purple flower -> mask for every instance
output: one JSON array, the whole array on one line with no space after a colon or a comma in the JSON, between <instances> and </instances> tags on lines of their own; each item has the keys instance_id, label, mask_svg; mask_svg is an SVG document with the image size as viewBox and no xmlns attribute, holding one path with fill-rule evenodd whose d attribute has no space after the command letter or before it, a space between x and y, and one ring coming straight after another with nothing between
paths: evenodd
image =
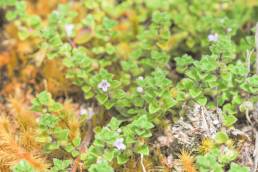
<instances>
[{"instance_id":1,"label":"purple flower","mask_svg":"<svg viewBox=\"0 0 258 172\"><path fill-rule=\"evenodd\" d=\"M125 150L126 148L125 144L123 143L124 139L123 138L120 138L116 139L116 141L112 144L119 150Z\"/></svg>"},{"instance_id":2,"label":"purple flower","mask_svg":"<svg viewBox=\"0 0 258 172\"><path fill-rule=\"evenodd\" d=\"M139 85L136 89L136 91L139 93L141 93L145 90L141 87Z\"/></svg>"},{"instance_id":3,"label":"purple flower","mask_svg":"<svg viewBox=\"0 0 258 172\"><path fill-rule=\"evenodd\" d=\"M92 117L95 113L94 109L91 107L90 106L87 110L88 117L91 118L92 118Z\"/></svg>"},{"instance_id":4,"label":"purple flower","mask_svg":"<svg viewBox=\"0 0 258 172\"><path fill-rule=\"evenodd\" d=\"M81 107L80 110L79 114L81 115L85 115L86 114L87 115L89 119L91 119L95 113L94 109L92 107L84 108L86 107Z\"/></svg>"},{"instance_id":5,"label":"purple flower","mask_svg":"<svg viewBox=\"0 0 258 172\"><path fill-rule=\"evenodd\" d=\"M217 42L218 40L218 34L216 33L214 34L209 34L208 36L208 40L211 42Z\"/></svg>"},{"instance_id":6,"label":"purple flower","mask_svg":"<svg viewBox=\"0 0 258 172\"><path fill-rule=\"evenodd\" d=\"M102 89L103 92L107 92L107 91L110 86L110 84L106 81L108 80L103 80L98 84L98 88L101 89Z\"/></svg>"},{"instance_id":7,"label":"purple flower","mask_svg":"<svg viewBox=\"0 0 258 172\"><path fill-rule=\"evenodd\" d=\"M86 109L82 107L83 108L80 108L79 114L82 115L88 114L87 113L87 109Z\"/></svg>"}]
</instances>

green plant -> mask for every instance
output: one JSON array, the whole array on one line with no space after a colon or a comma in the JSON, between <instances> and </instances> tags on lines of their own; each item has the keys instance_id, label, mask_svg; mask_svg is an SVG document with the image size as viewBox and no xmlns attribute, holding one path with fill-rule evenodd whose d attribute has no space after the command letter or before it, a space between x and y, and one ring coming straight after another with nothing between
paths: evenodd
<instances>
[{"instance_id":1,"label":"green plant","mask_svg":"<svg viewBox=\"0 0 258 172\"><path fill-rule=\"evenodd\" d=\"M237 170L249 171L248 167L243 167L238 164L234 163L234 159L235 161L238 156L238 153L235 148L228 144L232 141L226 133L222 132L218 132L216 135L214 140L216 144L214 148L213 148L203 155L199 155L196 157L196 161L198 168L201 172L211 171L212 170L216 172L223 172L226 166L230 164L230 167L229 172Z\"/></svg>"},{"instance_id":2,"label":"green plant","mask_svg":"<svg viewBox=\"0 0 258 172\"><path fill-rule=\"evenodd\" d=\"M223 1L177 0L141 0L133 1L129 0L119 1L86 0L75 2L81 9L76 12L72 3L61 4L47 16L47 18L27 13L26 1L9 1L0 5L5 8L11 7L6 16L8 20L13 22L18 30L18 35L21 40L35 39L37 43L34 48L41 56L51 60L61 59L66 69L66 77L81 89L86 101L97 103L97 106L104 110L104 114L112 114L112 119L105 127L96 129L95 138L87 153L81 153L79 149L81 142L81 130L84 126L75 115L66 112L62 104L55 101L48 92L42 91L32 102L32 109L40 115L37 140L44 148L45 153L53 159L51 171L66 171L72 164L71 160L80 159L91 172L114 171L111 167L115 162L120 165L125 164L132 155L149 155L149 149L147 143L155 124L159 124L167 116L175 118L184 113L184 107L197 103L210 109L223 108L223 126L232 127L236 123L238 115L242 112L248 112L254 109L249 106L257 101L258 83L258 77L253 71L251 65L246 66L245 51L253 49L254 40L243 33L247 22L253 23L255 16L255 10L247 6L243 0L222 2ZM237 152L233 149L226 147L223 152L218 148L225 145L229 139L227 134L223 132L218 132L215 138L216 148L204 155L197 158L197 163L201 171L223 171L225 166L230 164L237 156ZM243 168L232 163L231 170ZM35 61L41 61L38 54L33 55ZM254 56L249 55L249 63L254 61ZM24 161L20 168L29 168ZM192 55L181 55L187 52ZM76 126L76 131L72 126Z\"/></svg>"},{"instance_id":3,"label":"green plant","mask_svg":"<svg viewBox=\"0 0 258 172\"><path fill-rule=\"evenodd\" d=\"M91 165L89 169L90 172L114 172L113 168L109 166L109 164L107 162L103 161L101 162L100 162L96 164Z\"/></svg>"},{"instance_id":4,"label":"green plant","mask_svg":"<svg viewBox=\"0 0 258 172\"><path fill-rule=\"evenodd\" d=\"M107 167L107 162L112 162L114 158L118 164L124 164L128 161L129 157L136 153L141 154L146 156L149 154L149 150L144 140L152 135L150 130L154 127L152 123L148 120L147 115L142 115L134 120L134 121L125 126L121 126L122 121L115 119L117 118L112 118L108 125L95 134L96 136L94 142L85 155L82 155L82 159L85 160L86 166L90 166L90 170L91 168L94 172L93 168L99 172L96 168L104 165L103 163L104 161Z\"/></svg>"},{"instance_id":5,"label":"green plant","mask_svg":"<svg viewBox=\"0 0 258 172\"><path fill-rule=\"evenodd\" d=\"M60 150L70 154L73 157L77 157L79 154L79 148L81 140L79 132L77 135L73 136L70 134L75 130L69 122L68 120L72 120L72 115L64 111L62 104L54 101L49 93L43 90L32 102L32 109L35 111L40 113L39 124L38 135L36 139L39 143L43 144L45 149L46 153L50 153L56 150ZM59 160L55 160L53 164L62 163L60 162L67 164L68 160L63 162ZM56 169L57 167L60 165L56 165Z\"/></svg>"},{"instance_id":6,"label":"green plant","mask_svg":"<svg viewBox=\"0 0 258 172\"><path fill-rule=\"evenodd\" d=\"M175 58L178 73L184 73L186 77L181 80L177 87L180 92L185 92L186 96L183 94L178 94L177 99L181 101L193 101L204 106L206 105L210 108L220 107L223 108L224 118L224 125L228 126L232 126L237 120L235 116L237 113L239 107L243 101L251 97L252 102L256 100L255 96L257 92L257 75L253 75L249 74L242 60L236 60L235 47L234 43L230 39L230 37L225 37L221 36L210 48L212 54L203 56L200 60L194 60L189 56L187 55Z\"/></svg>"},{"instance_id":7,"label":"green plant","mask_svg":"<svg viewBox=\"0 0 258 172\"><path fill-rule=\"evenodd\" d=\"M231 163L230 167L229 172L247 172L250 170L246 167L244 167L240 165L233 163Z\"/></svg>"},{"instance_id":8,"label":"green plant","mask_svg":"<svg viewBox=\"0 0 258 172\"><path fill-rule=\"evenodd\" d=\"M70 166L71 162L70 160L65 160L53 159L53 163L54 165L51 169L50 171L53 172L64 172L68 170L67 168Z\"/></svg>"},{"instance_id":9,"label":"green plant","mask_svg":"<svg viewBox=\"0 0 258 172\"><path fill-rule=\"evenodd\" d=\"M12 172L36 172L36 171L27 161L23 160L20 161L15 165L12 167Z\"/></svg>"}]
</instances>

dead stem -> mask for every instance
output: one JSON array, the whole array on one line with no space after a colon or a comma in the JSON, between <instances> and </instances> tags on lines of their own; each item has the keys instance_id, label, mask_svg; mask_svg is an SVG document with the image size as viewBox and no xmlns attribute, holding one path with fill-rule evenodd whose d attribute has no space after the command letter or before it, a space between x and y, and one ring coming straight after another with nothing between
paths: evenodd
<instances>
[{"instance_id":1,"label":"dead stem","mask_svg":"<svg viewBox=\"0 0 258 172\"><path fill-rule=\"evenodd\" d=\"M256 51L256 74L258 74L258 23L256 23L256 30L255 37Z\"/></svg>"},{"instance_id":2,"label":"dead stem","mask_svg":"<svg viewBox=\"0 0 258 172\"><path fill-rule=\"evenodd\" d=\"M246 75L247 78L251 70L251 60L250 60L253 53L253 50L249 51L248 49L246 52L246 63L247 71L248 71Z\"/></svg>"},{"instance_id":3,"label":"dead stem","mask_svg":"<svg viewBox=\"0 0 258 172\"><path fill-rule=\"evenodd\" d=\"M249 114L249 110L246 110L245 114L246 116L246 118L248 122L252 127L253 131L255 134L255 148L253 153L254 161L253 159L254 163L254 166L252 170L252 172L256 172L258 163L258 132L255 127L255 125L251 120Z\"/></svg>"},{"instance_id":4,"label":"dead stem","mask_svg":"<svg viewBox=\"0 0 258 172\"><path fill-rule=\"evenodd\" d=\"M141 162L140 160L143 172L147 172L143 162L143 154L141 154Z\"/></svg>"},{"instance_id":5,"label":"dead stem","mask_svg":"<svg viewBox=\"0 0 258 172\"><path fill-rule=\"evenodd\" d=\"M258 130L257 132L255 128L255 143L254 158L254 167L253 172L256 172L258 163Z\"/></svg>"},{"instance_id":6,"label":"dead stem","mask_svg":"<svg viewBox=\"0 0 258 172\"><path fill-rule=\"evenodd\" d=\"M86 134L81 144L80 150L80 154L86 152L91 140L93 132L92 134L92 120L90 120L92 119L88 120L87 125L88 123L88 129ZM78 156L75 160L72 166L71 171L72 172L76 172L79 165L80 160L80 156Z\"/></svg>"}]
</instances>

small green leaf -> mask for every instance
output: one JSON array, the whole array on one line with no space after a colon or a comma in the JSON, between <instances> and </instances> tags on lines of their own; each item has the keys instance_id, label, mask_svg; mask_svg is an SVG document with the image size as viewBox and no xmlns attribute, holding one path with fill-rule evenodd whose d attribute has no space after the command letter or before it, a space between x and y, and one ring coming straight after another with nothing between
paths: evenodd
<instances>
[{"instance_id":1,"label":"small green leaf","mask_svg":"<svg viewBox=\"0 0 258 172\"><path fill-rule=\"evenodd\" d=\"M54 102L49 108L50 111L53 112L57 112L63 109L63 108L62 104Z\"/></svg>"},{"instance_id":2,"label":"small green leaf","mask_svg":"<svg viewBox=\"0 0 258 172\"><path fill-rule=\"evenodd\" d=\"M117 130L119 127L121 123L121 121L113 117L110 122L108 126L113 130Z\"/></svg>"},{"instance_id":3,"label":"small green leaf","mask_svg":"<svg viewBox=\"0 0 258 172\"><path fill-rule=\"evenodd\" d=\"M78 135L77 137L73 139L72 143L73 143L75 147L76 145L76 147L80 145L81 141L81 139Z\"/></svg>"},{"instance_id":4,"label":"small green leaf","mask_svg":"<svg viewBox=\"0 0 258 172\"><path fill-rule=\"evenodd\" d=\"M128 160L129 159L127 155L121 154L120 153L117 157L117 163L120 165L125 164Z\"/></svg>"},{"instance_id":5,"label":"small green leaf","mask_svg":"<svg viewBox=\"0 0 258 172\"><path fill-rule=\"evenodd\" d=\"M205 106L207 102L207 99L204 95L203 97L199 97L196 99L197 103L203 106Z\"/></svg>"},{"instance_id":6,"label":"small green leaf","mask_svg":"<svg viewBox=\"0 0 258 172\"><path fill-rule=\"evenodd\" d=\"M96 164L92 164L89 169L89 172L114 172L113 168L105 161L103 162L101 162Z\"/></svg>"},{"instance_id":7,"label":"small green leaf","mask_svg":"<svg viewBox=\"0 0 258 172\"><path fill-rule=\"evenodd\" d=\"M87 94L91 89L92 88L88 85L84 85L82 88L83 92Z\"/></svg>"},{"instance_id":8,"label":"small green leaf","mask_svg":"<svg viewBox=\"0 0 258 172\"><path fill-rule=\"evenodd\" d=\"M114 103L110 101L106 101L104 104L105 108L109 110L110 109L113 107Z\"/></svg>"},{"instance_id":9,"label":"small green leaf","mask_svg":"<svg viewBox=\"0 0 258 172\"><path fill-rule=\"evenodd\" d=\"M46 91L42 91L44 92L39 93L37 97L38 100L41 104L46 105L47 105L50 100L50 94Z\"/></svg>"},{"instance_id":10,"label":"small green leaf","mask_svg":"<svg viewBox=\"0 0 258 172\"><path fill-rule=\"evenodd\" d=\"M190 95L194 98L198 97L202 92L200 92L202 91L196 88L191 88L189 91Z\"/></svg>"},{"instance_id":11,"label":"small green leaf","mask_svg":"<svg viewBox=\"0 0 258 172\"><path fill-rule=\"evenodd\" d=\"M248 167L242 166L233 162L230 164L230 168L228 172L249 172L250 170Z\"/></svg>"},{"instance_id":12,"label":"small green leaf","mask_svg":"<svg viewBox=\"0 0 258 172\"><path fill-rule=\"evenodd\" d=\"M231 127L237 120L237 118L233 115L224 115L223 124L228 127Z\"/></svg>"},{"instance_id":13,"label":"small green leaf","mask_svg":"<svg viewBox=\"0 0 258 172\"><path fill-rule=\"evenodd\" d=\"M149 149L147 145L142 145L137 148L137 153L142 154L147 156L148 154L149 156Z\"/></svg>"},{"instance_id":14,"label":"small green leaf","mask_svg":"<svg viewBox=\"0 0 258 172\"><path fill-rule=\"evenodd\" d=\"M115 150L113 149L111 150L106 150L104 154L105 155L103 155L106 160L111 161L113 160L115 154Z\"/></svg>"},{"instance_id":15,"label":"small green leaf","mask_svg":"<svg viewBox=\"0 0 258 172\"><path fill-rule=\"evenodd\" d=\"M70 153L71 152L75 149L74 148L71 144L67 144L69 145L65 146L65 150Z\"/></svg>"},{"instance_id":16,"label":"small green leaf","mask_svg":"<svg viewBox=\"0 0 258 172\"><path fill-rule=\"evenodd\" d=\"M83 95L86 95L84 97L86 98L84 99L89 99L93 97L94 95L95 94L91 91L89 91Z\"/></svg>"},{"instance_id":17,"label":"small green leaf","mask_svg":"<svg viewBox=\"0 0 258 172\"><path fill-rule=\"evenodd\" d=\"M54 131L55 135L59 142L60 141L67 141L68 140L69 130L68 129L56 128Z\"/></svg>"},{"instance_id":18,"label":"small green leaf","mask_svg":"<svg viewBox=\"0 0 258 172\"><path fill-rule=\"evenodd\" d=\"M59 144L55 143L50 143L52 144L49 144L46 146L48 150L52 151L55 150L59 149Z\"/></svg>"},{"instance_id":19,"label":"small green leaf","mask_svg":"<svg viewBox=\"0 0 258 172\"><path fill-rule=\"evenodd\" d=\"M216 143L221 144L226 143L229 139L228 135L224 132L218 132L215 137L215 139Z\"/></svg>"},{"instance_id":20,"label":"small green leaf","mask_svg":"<svg viewBox=\"0 0 258 172\"><path fill-rule=\"evenodd\" d=\"M148 107L150 113L153 114L159 111L160 109L160 107L155 103L150 103L149 105L149 109Z\"/></svg>"},{"instance_id":21,"label":"small green leaf","mask_svg":"<svg viewBox=\"0 0 258 172\"><path fill-rule=\"evenodd\" d=\"M71 153L73 157L76 157L80 154L79 151L75 150L74 149Z\"/></svg>"},{"instance_id":22,"label":"small green leaf","mask_svg":"<svg viewBox=\"0 0 258 172\"><path fill-rule=\"evenodd\" d=\"M88 154L86 153L81 153L80 155L80 159L84 161L87 159Z\"/></svg>"},{"instance_id":23,"label":"small green leaf","mask_svg":"<svg viewBox=\"0 0 258 172\"><path fill-rule=\"evenodd\" d=\"M226 164L227 164L232 161L236 159L238 155L238 152L236 150L230 149L225 149L225 151L221 154L220 154L218 158L221 163Z\"/></svg>"},{"instance_id":24,"label":"small green leaf","mask_svg":"<svg viewBox=\"0 0 258 172\"><path fill-rule=\"evenodd\" d=\"M7 11L6 16L6 17L8 21L12 21L12 20L16 19L17 15L16 12L11 11Z\"/></svg>"},{"instance_id":25,"label":"small green leaf","mask_svg":"<svg viewBox=\"0 0 258 172\"><path fill-rule=\"evenodd\" d=\"M18 163L11 167L12 171L13 172L36 172L36 171L27 161L23 160L19 161Z\"/></svg>"},{"instance_id":26,"label":"small green leaf","mask_svg":"<svg viewBox=\"0 0 258 172\"><path fill-rule=\"evenodd\" d=\"M99 102L99 103L103 105L108 99L108 96L107 96L103 94L98 94L96 97Z\"/></svg>"}]
</instances>

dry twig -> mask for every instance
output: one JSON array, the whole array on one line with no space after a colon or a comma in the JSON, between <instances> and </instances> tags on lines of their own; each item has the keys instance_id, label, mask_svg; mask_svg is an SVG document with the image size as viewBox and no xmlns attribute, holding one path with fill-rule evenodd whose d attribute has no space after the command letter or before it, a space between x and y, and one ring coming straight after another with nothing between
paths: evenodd
<instances>
[{"instance_id":1,"label":"dry twig","mask_svg":"<svg viewBox=\"0 0 258 172\"><path fill-rule=\"evenodd\" d=\"M143 162L143 154L141 154L141 162L140 160L143 172L147 172Z\"/></svg>"},{"instance_id":2,"label":"dry twig","mask_svg":"<svg viewBox=\"0 0 258 172\"><path fill-rule=\"evenodd\" d=\"M92 119L88 120L87 125L88 123L88 129L86 134L81 144L80 151L80 153L83 153L87 151L88 146L90 143L92 136L92 120L90 120ZM80 160L80 156L78 156L75 160L72 166L71 171L72 172L76 172L79 165Z\"/></svg>"},{"instance_id":3,"label":"dry twig","mask_svg":"<svg viewBox=\"0 0 258 172\"><path fill-rule=\"evenodd\" d=\"M256 51L256 74L258 74L258 23L256 23L256 30L255 37Z\"/></svg>"}]
</instances>

